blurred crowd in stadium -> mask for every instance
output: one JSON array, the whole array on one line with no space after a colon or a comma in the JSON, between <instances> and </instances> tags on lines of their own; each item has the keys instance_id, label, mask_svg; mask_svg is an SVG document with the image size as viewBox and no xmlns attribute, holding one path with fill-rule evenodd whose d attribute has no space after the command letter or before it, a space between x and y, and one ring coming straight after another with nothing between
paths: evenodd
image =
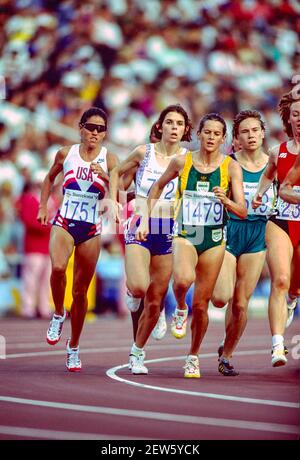
<instances>
[{"instance_id":1,"label":"blurred crowd in stadium","mask_svg":"<svg viewBox=\"0 0 300 460\"><path fill-rule=\"evenodd\" d=\"M277 107L280 96L291 87L291 77L300 74L300 3L296 0L87 0L65 0L58 2L54 0L5 0L0 2L0 221L0 277L20 276L16 268L22 264L24 249L24 227L16 204L26 188L39 182L58 148L62 145L78 142L77 123L81 113L92 105L104 108L109 116L106 145L123 159L132 148L148 139L150 128L158 113L168 104L179 103L187 110L195 127L202 115L210 111L220 112L230 127L232 119L238 111L249 108L261 111L266 122L266 148L285 139ZM197 148L195 132L190 148ZM226 148L229 152L231 140L229 135Z\"/></svg>"}]
</instances>

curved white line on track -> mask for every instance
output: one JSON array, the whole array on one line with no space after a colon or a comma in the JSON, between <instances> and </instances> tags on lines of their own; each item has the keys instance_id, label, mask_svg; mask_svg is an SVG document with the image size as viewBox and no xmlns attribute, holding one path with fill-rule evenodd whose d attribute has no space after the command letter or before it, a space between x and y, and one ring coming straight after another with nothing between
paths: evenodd
<instances>
[{"instance_id":1,"label":"curved white line on track","mask_svg":"<svg viewBox=\"0 0 300 460\"><path fill-rule=\"evenodd\" d=\"M217 399L231 401L255 404L266 405L299 409L300 405L299 403L281 401L267 400L262 399L241 397L210 393L185 390L150 385L126 379L115 374L119 369L128 368L128 363L111 368L106 371L107 376L122 383L134 386L158 391L172 393ZM187 356L181 356L177 357L170 357L146 360L145 363L170 361L175 360L183 359ZM235 355L242 355L265 354L267 350L257 350L255 351L244 351L236 352ZM199 354L199 358L215 357L215 353ZM134 376L134 378L139 378L139 376Z\"/></svg>"},{"instance_id":2,"label":"curved white line on track","mask_svg":"<svg viewBox=\"0 0 300 460\"><path fill-rule=\"evenodd\" d=\"M168 422L210 426L215 428L217 426L227 428L241 429L258 431L293 434L298 435L300 427L293 425L242 420L206 417L168 413L164 413L151 411L131 410L99 406L94 406L54 402L28 399L5 396L0 396L0 401L25 405L76 411L109 415L130 417Z\"/></svg>"}]
</instances>

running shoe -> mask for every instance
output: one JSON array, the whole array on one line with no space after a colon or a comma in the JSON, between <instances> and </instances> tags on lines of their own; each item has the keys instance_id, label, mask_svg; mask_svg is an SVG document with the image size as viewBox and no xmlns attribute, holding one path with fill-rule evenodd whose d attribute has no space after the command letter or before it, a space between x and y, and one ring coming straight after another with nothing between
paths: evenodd
<instances>
[{"instance_id":1,"label":"running shoe","mask_svg":"<svg viewBox=\"0 0 300 460\"><path fill-rule=\"evenodd\" d=\"M283 347L279 347L273 348L272 352L272 356L271 361L273 367L279 367L285 365L287 362L285 347L281 346Z\"/></svg>"},{"instance_id":2,"label":"running shoe","mask_svg":"<svg viewBox=\"0 0 300 460\"><path fill-rule=\"evenodd\" d=\"M187 323L188 309L182 310L178 310L177 307L174 313L171 325L171 330L172 334L174 337L179 339L185 337L186 333Z\"/></svg>"},{"instance_id":3,"label":"running shoe","mask_svg":"<svg viewBox=\"0 0 300 460\"><path fill-rule=\"evenodd\" d=\"M131 312L137 312L140 306L141 298L139 298L133 297L129 290L127 290L125 297L125 302L128 308Z\"/></svg>"},{"instance_id":4,"label":"running shoe","mask_svg":"<svg viewBox=\"0 0 300 460\"><path fill-rule=\"evenodd\" d=\"M284 353L286 356L289 352L288 353L288 349L284 344ZM271 349L271 355L273 353L273 349Z\"/></svg>"},{"instance_id":5,"label":"running shoe","mask_svg":"<svg viewBox=\"0 0 300 460\"><path fill-rule=\"evenodd\" d=\"M64 308L64 314L65 315L61 316L54 314L50 322L49 327L47 331L47 340L48 344L53 345L55 345L60 340L62 332L63 325L66 317L66 311Z\"/></svg>"},{"instance_id":6,"label":"running shoe","mask_svg":"<svg viewBox=\"0 0 300 460\"><path fill-rule=\"evenodd\" d=\"M199 361L198 356L192 355L188 355L186 359L186 361L184 367L185 370L184 375L185 378L200 378L200 376Z\"/></svg>"},{"instance_id":7,"label":"running shoe","mask_svg":"<svg viewBox=\"0 0 300 460\"><path fill-rule=\"evenodd\" d=\"M131 370L132 368L133 363L132 358L134 356L135 356L132 352L129 356L128 369ZM142 351L143 359L145 358L145 352L144 350Z\"/></svg>"},{"instance_id":8,"label":"running shoe","mask_svg":"<svg viewBox=\"0 0 300 460\"><path fill-rule=\"evenodd\" d=\"M156 340L160 340L165 336L167 329L167 324L166 320L165 309L163 309L160 314L159 318L151 334L154 339Z\"/></svg>"},{"instance_id":9,"label":"running shoe","mask_svg":"<svg viewBox=\"0 0 300 460\"><path fill-rule=\"evenodd\" d=\"M290 301L287 300L287 317L286 328L288 328L291 324L293 320L295 309L297 305L297 298L294 299Z\"/></svg>"},{"instance_id":10,"label":"running shoe","mask_svg":"<svg viewBox=\"0 0 300 460\"><path fill-rule=\"evenodd\" d=\"M223 354L224 348L224 341L222 341L219 346L218 350L217 351L219 359ZM230 359L232 356L231 354Z\"/></svg>"},{"instance_id":11,"label":"running shoe","mask_svg":"<svg viewBox=\"0 0 300 460\"><path fill-rule=\"evenodd\" d=\"M145 352L143 351L142 353L136 354L130 354L129 359L129 365L131 365L131 373L135 375L137 375L148 374L148 370L146 366L144 364Z\"/></svg>"},{"instance_id":12,"label":"running shoe","mask_svg":"<svg viewBox=\"0 0 300 460\"><path fill-rule=\"evenodd\" d=\"M224 358L220 358L219 361L218 370L222 375L227 376L235 376L239 375L239 372L235 371L234 367L231 365L230 364L228 359Z\"/></svg>"},{"instance_id":13,"label":"running shoe","mask_svg":"<svg viewBox=\"0 0 300 460\"><path fill-rule=\"evenodd\" d=\"M67 355L66 368L71 372L81 371L82 365L81 361L79 357L79 346L75 348L70 348L69 343L70 343L70 339L68 339L66 343Z\"/></svg>"}]
</instances>

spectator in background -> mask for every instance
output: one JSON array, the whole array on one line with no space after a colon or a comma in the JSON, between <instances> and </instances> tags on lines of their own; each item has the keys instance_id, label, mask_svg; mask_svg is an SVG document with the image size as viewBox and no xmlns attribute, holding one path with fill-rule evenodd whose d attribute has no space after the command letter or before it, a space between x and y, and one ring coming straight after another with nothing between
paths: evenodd
<instances>
[{"instance_id":1,"label":"spectator in background","mask_svg":"<svg viewBox=\"0 0 300 460\"><path fill-rule=\"evenodd\" d=\"M39 170L34 173L31 182L26 184L23 192L17 203L17 207L19 211L19 216L24 226L24 260L22 270L21 316L29 319L34 318L38 315L42 318L49 319L51 311L50 308L50 285L51 263L49 253L50 224L42 227L36 218L38 213L41 186L46 174L43 170ZM58 205L53 197L48 201L48 209L50 218L55 216L54 215Z\"/></svg>"}]
</instances>

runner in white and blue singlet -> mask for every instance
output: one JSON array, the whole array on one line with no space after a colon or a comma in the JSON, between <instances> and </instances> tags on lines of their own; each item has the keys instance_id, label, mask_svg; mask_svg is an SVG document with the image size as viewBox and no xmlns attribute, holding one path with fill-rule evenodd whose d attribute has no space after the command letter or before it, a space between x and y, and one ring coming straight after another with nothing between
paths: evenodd
<instances>
[{"instance_id":1,"label":"runner in white and blue singlet","mask_svg":"<svg viewBox=\"0 0 300 460\"><path fill-rule=\"evenodd\" d=\"M149 219L150 234L146 241L142 242L136 239L136 235L141 217L147 205L147 197L153 184L159 179L169 164L172 158L178 155L184 155L186 150L180 146L180 141L191 141L191 124L185 111L180 105L171 105L162 111L156 123L155 135L160 142L138 146L126 160L112 172L110 183L110 197L116 203L119 178L128 171L136 169L136 188L135 211L133 215L126 224L125 235L125 265L128 291L127 304L131 311L137 311L140 305L141 299L144 298L144 309L140 317L135 342L132 347L130 355L130 366L133 374L147 374L148 370L143 363L145 355L144 347L159 317L161 303L167 291L172 270L172 252L173 206L177 184L175 180L166 185L162 198L157 202Z\"/></svg>"}]
</instances>

